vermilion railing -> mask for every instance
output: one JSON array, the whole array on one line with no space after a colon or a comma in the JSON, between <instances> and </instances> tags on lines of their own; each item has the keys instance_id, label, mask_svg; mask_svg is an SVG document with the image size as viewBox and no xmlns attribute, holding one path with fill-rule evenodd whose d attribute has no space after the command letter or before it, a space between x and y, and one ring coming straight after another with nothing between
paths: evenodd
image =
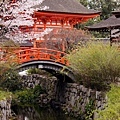
<instances>
[{"instance_id":1,"label":"vermilion railing","mask_svg":"<svg viewBox=\"0 0 120 120\"><path fill-rule=\"evenodd\" d=\"M50 49L44 48L30 48L32 49L17 50L16 49L15 53L17 56L18 63L21 63L19 64L31 61L40 60L46 60L60 63L65 65L69 65L68 60L64 57L65 55L65 53L60 51Z\"/></svg>"}]
</instances>

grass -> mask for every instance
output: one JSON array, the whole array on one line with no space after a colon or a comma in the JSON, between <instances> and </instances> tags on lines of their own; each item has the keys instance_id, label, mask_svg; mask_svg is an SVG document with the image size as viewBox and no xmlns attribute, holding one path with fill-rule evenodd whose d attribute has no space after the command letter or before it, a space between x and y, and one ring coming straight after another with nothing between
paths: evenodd
<instances>
[{"instance_id":1,"label":"grass","mask_svg":"<svg viewBox=\"0 0 120 120\"><path fill-rule=\"evenodd\" d=\"M111 90L107 93L108 99L108 105L104 110L99 112L100 118L96 120L120 120L120 87L118 87L114 85L112 85Z\"/></svg>"},{"instance_id":2,"label":"grass","mask_svg":"<svg viewBox=\"0 0 120 120\"><path fill-rule=\"evenodd\" d=\"M0 90L0 100L4 100L11 97L11 93L9 92L4 91Z\"/></svg>"}]
</instances>

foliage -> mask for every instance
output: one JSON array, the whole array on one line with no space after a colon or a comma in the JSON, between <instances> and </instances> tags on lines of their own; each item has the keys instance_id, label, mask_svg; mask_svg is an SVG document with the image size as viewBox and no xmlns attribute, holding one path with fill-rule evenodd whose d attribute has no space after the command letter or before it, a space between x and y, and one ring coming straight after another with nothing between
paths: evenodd
<instances>
[{"instance_id":1,"label":"foliage","mask_svg":"<svg viewBox=\"0 0 120 120\"><path fill-rule=\"evenodd\" d=\"M90 37L90 34L88 34L84 31L80 29L78 30L73 28L73 29L60 28L58 29L59 28L54 28L53 31L48 34L44 36L45 40L46 40L44 44L44 41L43 44L41 44L42 47L46 47L46 45L48 49L52 49L62 51L68 52L69 50L73 49L73 44L75 45L79 44L78 43L82 45L86 43ZM52 42L49 42L50 41Z\"/></svg>"},{"instance_id":2,"label":"foliage","mask_svg":"<svg viewBox=\"0 0 120 120\"><path fill-rule=\"evenodd\" d=\"M8 44L14 46L12 47L5 47L1 45L0 48L1 46L0 57L0 77L2 77L2 74L5 74L3 73L10 69L13 68L15 68L17 64L17 58L14 52L16 48L19 48L15 46L12 44Z\"/></svg>"},{"instance_id":3,"label":"foliage","mask_svg":"<svg viewBox=\"0 0 120 120\"><path fill-rule=\"evenodd\" d=\"M35 86L35 88L33 89L27 89L20 91L16 91L14 95L14 98L16 102L19 102L23 104L29 103L27 104L36 103L37 99L38 99L40 94L46 93L45 89L44 91L40 86Z\"/></svg>"},{"instance_id":4,"label":"foliage","mask_svg":"<svg viewBox=\"0 0 120 120\"><path fill-rule=\"evenodd\" d=\"M80 3L86 7L87 7L88 3L88 0L78 0Z\"/></svg>"},{"instance_id":5,"label":"foliage","mask_svg":"<svg viewBox=\"0 0 120 120\"><path fill-rule=\"evenodd\" d=\"M96 120L120 120L120 87L115 86L117 85L112 85L111 90L107 93L108 99L107 107L103 110L98 112L99 114L99 118Z\"/></svg>"},{"instance_id":6,"label":"foliage","mask_svg":"<svg viewBox=\"0 0 120 120\"><path fill-rule=\"evenodd\" d=\"M10 97L12 93L1 90L0 91L0 100L3 100Z\"/></svg>"},{"instance_id":7,"label":"foliage","mask_svg":"<svg viewBox=\"0 0 120 120\"><path fill-rule=\"evenodd\" d=\"M101 21L103 19L107 19L111 14L111 12L118 9L120 5L120 3L114 0L90 0L88 1L86 6L90 9L94 9L95 10L101 11L101 17L100 15ZM86 1L80 0L81 3L86 4Z\"/></svg>"},{"instance_id":8,"label":"foliage","mask_svg":"<svg viewBox=\"0 0 120 120\"><path fill-rule=\"evenodd\" d=\"M0 78L1 79L0 84L1 87L5 90L14 91L18 90L22 88L21 84L21 80L19 75L18 75L17 71L13 70L15 69L9 68L11 69L6 70L2 75Z\"/></svg>"},{"instance_id":9,"label":"foliage","mask_svg":"<svg viewBox=\"0 0 120 120\"><path fill-rule=\"evenodd\" d=\"M83 30L85 26L90 26L101 21L102 20L109 18L111 16L112 12L113 11L118 9L118 11L120 7L120 3L119 0L79 0L81 4L82 4L88 8L89 9L93 9L101 12L100 17L99 17L92 19L89 20L85 23L84 23L77 25L77 28L82 28ZM108 33L103 32L105 33L92 32L92 36L93 35L96 37L106 37L106 33L108 37Z\"/></svg>"},{"instance_id":10,"label":"foliage","mask_svg":"<svg viewBox=\"0 0 120 120\"><path fill-rule=\"evenodd\" d=\"M37 68L30 68L32 69L28 69L27 72L29 74L39 74L41 70Z\"/></svg>"},{"instance_id":11,"label":"foliage","mask_svg":"<svg viewBox=\"0 0 120 120\"><path fill-rule=\"evenodd\" d=\"M89 103L88 104L87 103L85 107L86 115L85 119L88 120L92 118L93 118L93 112L95 108L94 109L95 104L94 106L94 101L90 99Z\"/></svg>"},{"instance_id":12,"label":"foliage","mask_svg":"<svg viewBox=\"0 0 120 120\"><path fill-rule=\"evenodd\" d=\"M111 47L107 44L105 44L97 42L90 42L84 47L79 47L75 50L70 53L67 57L68 61L69 60L71 68L74 70L78 77L77 80L83 84L88 87L92 87L94 89L101 90L105 90L109 88L109 83L112 82L116 82L117 78L120 77L120 57L118 49L115 47Z\"/></svg>"},{"instance_id":13,"label":"foliage","mask_svg":"<svg viewBox=\"0 0 120 120\"><path fill-rule=\"evenodd\" d=\"M81 29L87 31L87 28L85 27L90 26L92 25L100 22L100 20L101 22L100 17L95 18L91 19L84 23L78 24L75 26L77 29ZM98 38L104 38L109 37L109 32L104 32L100 31L102 32L98 31L100 32L94 31L89 31L89 34L91 34L91 36Z\"/></svg>"},{"instance_id":14,"label":"foliage","mask_svg":"<svg viewBox=\"0 0 120 120\"><path fill-rule=\"evenodd\" d=\"M17 58L15 54L14 53L15 50L19 48L18 47L16 43L15 45L14 42L10 41L7 43L6 41L5 43L1 45L1 49L2 49L0 56L1 60L0 61L0 86L6 90L13 91L19 89L20 89L21 83L20 78L18 74L18 70L17 72L16 67L18 65L17 60Z\"/></svg>"},{"instance_id":15,"label":"foliage","mask_svg":"<svg viewBox=\"0 0 120 120\"><path fill-rule=\"evenodd\" d=\"M31 74L35 74L46 75L51 76L51 74L44 70L42 70L38 68L32 68L26 71L28 72L26 73Z\"/></svg>"},{"instance_id":16,"label":"foliage","mask_svg":"<svg viewBox=\"0 0 120 120\"><path fill-rule=\"evenodd\" d=\"M15 93L13 98L16 102L20 102L24 104L27 103L31 103L34 97L34 95L33 95L31 90L26 90L28 89L20 91L19 91Z\"/></svg>"}]
</instances>

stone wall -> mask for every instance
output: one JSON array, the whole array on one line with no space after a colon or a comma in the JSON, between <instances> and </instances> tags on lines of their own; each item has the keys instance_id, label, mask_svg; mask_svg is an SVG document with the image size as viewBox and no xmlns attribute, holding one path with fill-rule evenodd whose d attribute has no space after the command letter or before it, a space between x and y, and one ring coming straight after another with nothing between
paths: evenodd
<instances>
[{"instance_id":1,"label":"stone wall","mask_svg":"<svg viewBox=\"0 0 120 120\"><path fill-rule=\"evenodd\" d=\"M55 99L57 82L57 78L53 76L49 76L34 74L35 75L22 76L23 82L22 81L22 86L29 89L29 88L33 88L37 85L40 85L42 89L46 91L48 93L46 94L40 94L38 104L39 102L41 106L42 106L49 103L52 99Z\"/></svg>"},{"instance_id":2,"label":"stone wall","mask_svg":"<svg viewBox=\"0 0 120 120\"><path fill-rule=\"evenodd\" d=\"M107 98L105 94L99 91L91 90L93 89L86 88L82 85L81 85L74 83L67 83L66 85L64 97L65 101L65 104L63 105L63 109L69 113L70 114L77 117L80 115L82 115L83 118L87 113L89 116L90 109L95 109L100 110L104 109L104 108L106 104ZM95 113L94 116L91 117L97 117Z\"/></svg>"},{"instance_id":3,"label":"stone wall","mask_svg":"<svg viewBox=\"0 0 120 120\"><path fill-rule=\"evenodd\" d=\"M29 88L33 88L36 86L34 85L39 85L48 92L46 93L48 94L41 94L39 99L39 103L47 103L51 101L52 100L54 100L59 103L61 108L67 113L76 117L81 116L82 116L81 119L85 117L86 113L87 114L89 115L90 109L95 109L100 110L104 109L104 108L106 104L107 98L104 93L87 88L86 88L82 85L80 85L76 83L66 83L65 81L61 80L57 80L57 78L55 77L46 77L42 75L34 75L30 76L23 76L23 86ZM94 114L94 116L91 116L95 118L98 115Z\"/></svg>"},{"instance_id":4,"label":"stone wall","mask_svg":"<svg viewBox=\"0 0 120 120\"><path fill-rule=\"evenodd\" d=\"M0 100L0 120L9 120L7 119L11 117L11 100L9 99L7 100Z\"/></svg>"}]
</instances>

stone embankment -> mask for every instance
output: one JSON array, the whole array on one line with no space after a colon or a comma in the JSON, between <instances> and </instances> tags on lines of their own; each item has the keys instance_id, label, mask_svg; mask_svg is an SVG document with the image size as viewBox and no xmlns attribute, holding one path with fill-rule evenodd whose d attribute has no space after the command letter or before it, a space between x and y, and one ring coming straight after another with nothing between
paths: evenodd
<instances>
[{"instance_id":1,"label":"stone embankment","mask_svg":"<svg viewBox=\"0 0 120 120\"><path fill-rule=\"evenodd\" d=\"M44 89L46 90L46 94L41 94L39 98L39 103L43 105L48 103L54 100L55 101L54 103L58 102L61 108L67 113L77 117L80 116L86 117L84 116L89 113L91 109L101 110L104 109L104 108L106 104L107 98L105 94L105 93L98 91L93 90L85 87L76 83L66 83L65 81L61 80L57 80L57 78L55 77L46 77L42 75L32 75L30 76L23 76L23 86L27 88L33 88L36 86L34 85L39 85ZM94 114L94 116L91 116L95 118L98 115Z\"/></svg>"},{"instance_id":2,"label":"stone embankment","mask_svg":"<svg viewBox=\"0 0 120 120\"><path fill-rule=\"evenodd\" d=\"M82 85L81 85L74 83L67 83L66 85L64 97L65 103L63 106L64 110L66 111L70 114L72 114L72 115L77 117L77 116L81 115L85 116L84 115L88 114L89 111L90 113L90 109L103 110L105 107L107 101L107 97L103 92L97 91L87 88ZM93 117L96 118L97 116L96 112Z\"/></svg>"},{"instance_id":3,"label":"stone embankment","mask_svg":"<svg viewBox=\"0 0 120 120\"><path fill-rule=\"evenodd\" d=\"M0 100L0 120L9 120L9 119L11 116L11 99L6 99L4 100Z\"/></svg>"},{"instance_id":4,"label":"stone embankment","mask_svg":"<svg viewBox=\"0 0 120 120\"><path fill-rule=\"evenodd\" d=\"M34 75L24 76L22 76L23 82L22 81L22 86L29 89L29 88L33 88L38 85L40 85L42 89L46 91L46 93L40 94L38 102L40 105L41 106L43 106L47 104L53 99L55 99L57 82L57 78L52 76L53 77L49 76L35 74Z\"/></svg>"}]
</instances>

